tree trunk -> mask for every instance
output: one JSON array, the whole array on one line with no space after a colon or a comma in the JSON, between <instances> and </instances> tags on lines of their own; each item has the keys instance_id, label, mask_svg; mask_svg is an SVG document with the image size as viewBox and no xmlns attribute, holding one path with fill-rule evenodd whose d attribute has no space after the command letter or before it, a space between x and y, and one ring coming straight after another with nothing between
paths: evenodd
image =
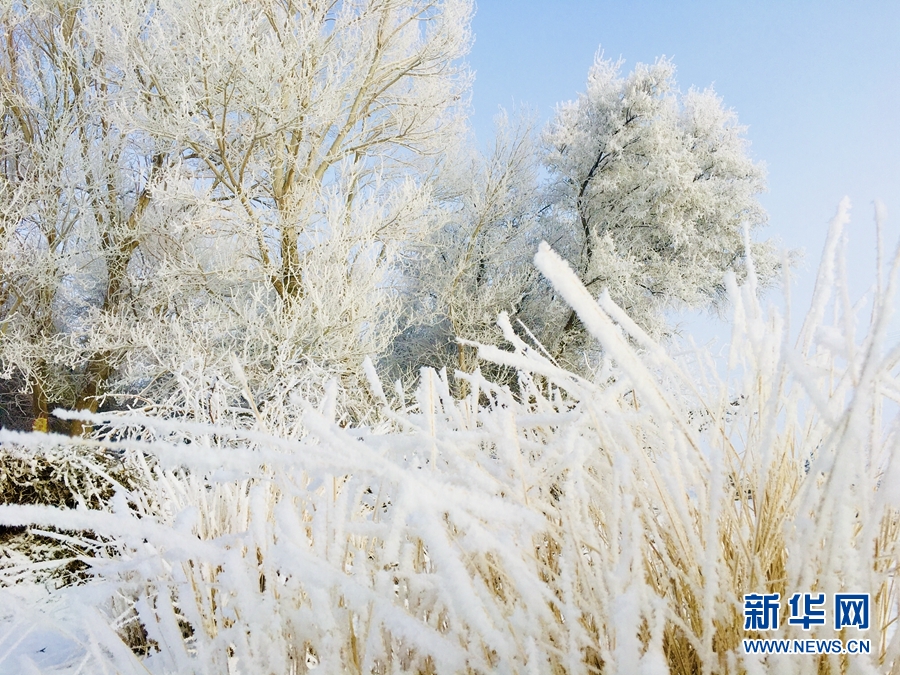
<instances>
[{"instance_id":1,"label":"tree trunk","mask_svg":"<svg viewBox=\"0 0 900 675\"><path fill-rule=\"evenodd\" d=\"M32 385L32 407L33 421L32 430L47 433L49 430L49 414L47 397L42 385L37 377Z\"/></svg>"},{"instance_id":2,"label":"tree trunk","mask_svg":"<svg viewBox=\"0 0 900 675\"><path fill-rule=\"evenodd\" d=\"M94 355L89 362L85 372L85 383L80 392L74 406L75 411L86 411L92 413L96 413L99 406L99 396L110 374L111 369L109 352L104 351ZM71 436L84 436L92 430L91 425L77 419L71 421L69 432Z\"/></svg>"}]
</instances>

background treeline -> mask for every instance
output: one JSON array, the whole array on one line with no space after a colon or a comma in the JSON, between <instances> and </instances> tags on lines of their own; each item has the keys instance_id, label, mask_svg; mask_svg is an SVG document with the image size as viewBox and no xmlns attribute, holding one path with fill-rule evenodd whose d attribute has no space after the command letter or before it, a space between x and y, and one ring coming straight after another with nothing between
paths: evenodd
<instances>
[{"instance_id":1,"label":"background treeline","mask_svg":"<svg viewBox=\"0 0 900 675\"><path fill-rule=\"evenodd\" d=\"M598 365L596 345L530 263L539 241L546 240L569 261L593 295L605 289L652 336L666 335L665 309L713 305L723 299L725 272L744 273L748 232L766 222L756 197L764 187L762 167L750 161L740 125L712 91L678 91L672 64L663 60L623 76L617 64L597 58L583 94L560 107L554 120L542 131L525 116L499 117L492 147L477 152L466 127L471 74L463 60L471 41L469 0L359 0L352 2L117 0L66 2L5 0L0 11L4 39L0 57L0 345L6 426L82 433L81 423L49 420L52 409L143 408L148 411L185 410L215 424L218 392L232 377L231 356L241 362L254 398L266 401L273 383L291 382L297 393L320 391L324 381L337 376L347 419L365 420L370 402L360 383L362 359L370 355L385 380L411 383L422 366L445 367L472 373L477 359L458 339L497 341L497 312L509 312L515 331L565 367L587 375ZM770 245L753 244L758 276L767 281L777 266ZM186 390L207 392L204 401L186 401Z\"/></svg>"}]
</instances>

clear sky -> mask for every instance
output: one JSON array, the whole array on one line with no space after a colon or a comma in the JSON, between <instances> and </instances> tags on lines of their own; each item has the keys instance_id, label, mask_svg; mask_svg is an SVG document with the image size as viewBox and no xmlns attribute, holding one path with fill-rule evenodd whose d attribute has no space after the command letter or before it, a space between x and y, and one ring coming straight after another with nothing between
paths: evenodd
<instances>
[{"instance_id":1,"label":"clear sky","mask_svg":"<svg viewBox=\"0 0 900 675\"><path fill-rule=\"evenodd\" d=\"M765 235L778 238L785 247L806 249L806 261L797 271L796 297L808 299L827 226L841 198L847 194L853 203L848 266L855 294L862 294L872 282L874 254L873 199L881 199L888 208L887 241L892 252L900 232L900 0L841 2L829 0L694 1L530 0L480 0L474 21L475 44L469 60L476 73L473 98L475 132L482 145L490 136L498 106L530 105L543 123L551 117L556 103L575 98L584 88L587 72L599 47L607 58L624 58L624 73L638 62L652 62L661 54L673 59L680 89L713 87L748 129L752 157L767 164L769 192L761 198L771 217Z\"/></svg>"}]
</instances>

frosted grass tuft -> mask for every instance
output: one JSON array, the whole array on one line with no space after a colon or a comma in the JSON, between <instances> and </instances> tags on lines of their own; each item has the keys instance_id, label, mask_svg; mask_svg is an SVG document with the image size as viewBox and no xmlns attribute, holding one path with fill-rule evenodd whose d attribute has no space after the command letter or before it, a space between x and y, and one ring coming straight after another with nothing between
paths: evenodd
<instances>
[{"instance_id":1,"label":"frosted grass tuft","mask_svg":"<svg viewBox=\"0 0 900 675\"><path fill-rule=\"evenodd\" d=\"M654 343L604 294L596 303L549 247L542 246L535 263L578 313L607 357L594 383L567 373L516 337L506 316L500 322L513 351L480 345L479 357L519 369L518 390L496 385L477 372L466 375L468 396L454 399L446 373L424 370L412 407L401 388L391 404L370 363L365 368L381 426L347 428L335 421L334 388L314 402L275 396L278 407L234 416L230 427L133 414L81 415L88 423L116 431L93 440L0 432L3 447L37 453L49 443L68 457L117 457L137 479L116 484L80 506L10 503L0 506L0 525L54 531L95 543L80 556L88 571L77 585L44 592L47 560L0 557L0 672L59 672L260 674L275 673L887 673L900 667L897 567L900 518L898 419L900 345L888 343L887 327L897 282L898 255L885 281L875 284L871 321L858 321L847 295L839 241L848 206L843 203L828 239L809 318L794 345L779 314L760 303L751 274L744 287L729 282L735 317L728 374L706 354ZM871 592L872 652L867 655L744 655L743 593ZM829 625L806 632L785 624L777 638L835 638ZM35 625L60 658L52 664L35 659ZM867 325L869 333L860 340L847 327ZM5 610L24 605L28 615Z\"/></svg>"}]
</instances>

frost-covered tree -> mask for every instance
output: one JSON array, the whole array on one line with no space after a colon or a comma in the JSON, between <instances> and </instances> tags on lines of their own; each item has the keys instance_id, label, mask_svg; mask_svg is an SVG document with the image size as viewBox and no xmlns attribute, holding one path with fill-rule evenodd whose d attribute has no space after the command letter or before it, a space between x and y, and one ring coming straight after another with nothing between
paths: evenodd
<instances>
[{"instance_id":1,"label":"frost-covered tree","mask_svg":"<svg viewBox=\"0 0 900 675\"><path fill-rule=\"evenodd\" d=\"M304 277L304 254L318 239L329 236L328 214L386 194L411 177L408 166L444 149L458 128L459 103L468 83L464 70L450 65L467 50L470 4L465 0L367 1L346 3L292 2L203 3L169 0L146 9L116 0L104 4L96 17L109 27L104 38L122 69L120 86L140 104L126 107L132 123L179 146L184 159L207 184L208 195L241 216L243 228L255 244L253 255L281 299L302 297L311 280Z\"/></svg>"},{"instance_id":2,"label":"frost-covered tree","mask_svg":"<svg viewBox=\"0 0 900 675\"><path fill-rule=\"evenodd\" d=\"M495 342L502 337L496 323L500 311L516 317L529 309L528 299L540 281L531 260L540 240L539 218L540 200L539 178L540 156L535 137L533 120L526 116L511 117L504 111L497 116L493 144L487 153L477 153L470 144L459 149L446 161L434 195L441 208L435 211L437 226L432 236L418 247L404 270L408 293L406 329L397 342L394 356L401 371L406 363L412 371L426 365L472 372L476 366L475 351L458 340Z\"/></svg>"},{"instance_id":3,"label":"frost-covered tree","mask_svg":"<svg viewBox=\"0 0 900 675\"><path fill-rule=\"evenodd\" d=\"M742 274L746 259L744 228L752 232L766 223L766 214L756 199L765 188L763 167L750 159L743 127L712 90L678 92L671 62L662 58L652 65L639 64L629 76L620 76L621 64L597 57L589 73L586 91L575 100L561 105L545 133L546 163L554 179L550 198L557 227L571 234L569 258L584 284L595 294L608 287L611 297L645 328L656 334L666 332L665 309L714 305L724 297L723 275L730 269ZM772 247L767 243L751 244L756 269L762 281L770 279L776 267ZM570 313L562 335L563 342L574 339L577 329L574 313Z\"/></svg>"},{"instance_id":4,"label":"frost-covered tree","mask_svg":"<svg viewBox=\"0 0 900 675\"><path fill-rule=\"evenodd\" d=\"M4 2L3 97L3 340L0 358L7 374L22 373L41 417L54 405L94 408L110 392L130 393L158 403L186 379L211 390L235 353L258 392L274 377L303 379L301 372L350 375L366 355L384 350L392 336L396 306L394 259L402 245L423 237L430 224L430 185L444 149L459 136L470 76L460 59L469 46L470 0L364 0L336 3L90 0L62 4L40 1Z\"/></svg>"},{"instance_id":5,"label":"frost-covered tree","mask_svg":"<svg viewBox=\"0 0 900 675\"><path fill-rule=\"evenodd\" d=\"M111 373L120 336L110 335L102 348L85 339L91 323L98 315L116 315L132 312L136 289L129 279L129 267L140 246L167 216L151 202L151 189L170 157L170 150L126 130L106 104L112 86L105 75L111 65L83 24L84 10L78 3L4 2L0 11L5 46L0 55L0 267L0 311L2 318L0 357L5 377L14 376L31 394L35 428L46 430L49 409L54 403L96 409L96 396Z\"/></svg>"}]
</instances>

